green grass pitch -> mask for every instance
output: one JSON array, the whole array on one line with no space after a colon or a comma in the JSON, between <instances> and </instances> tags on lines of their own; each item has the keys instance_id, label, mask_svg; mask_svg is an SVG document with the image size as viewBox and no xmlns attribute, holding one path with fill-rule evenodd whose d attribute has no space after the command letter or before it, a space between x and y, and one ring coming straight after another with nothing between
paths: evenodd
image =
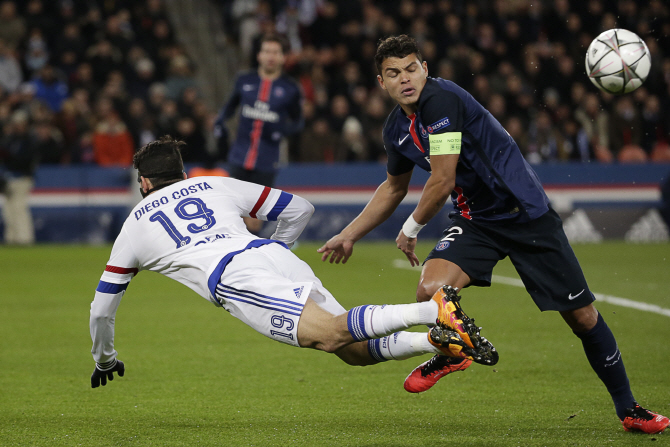
<instances>
[{"instance_id":1,"label":"green grass pitch","mask_svg":"<svg viewBox=\"0 0 670 447\"><path fill-rule=\"evenodd\" d=\"M463 306L501 353L496 367L475 366L446 378L430 391L417 395L406 393L401 385L407 373L428 356L362 368L348 366L334 356L311 350L294 348L268 340L182 286L157 274L143 272L132 281L116 316L116 346L126 366L126 376L93 390L88 379L93 369L88 324L89 305L111 247L51 246L0 249L0 446L196 446L623 446L670 445L670 431L658 436L625 433L616 418L608 393L589 367L579 341L555 313L540 313L523 288L501 284L463 291ZM420 270L393 266L403 255L390 243L359 243L346 266L321 263L314 244L302 243L295 252L313 267L317 275L346 308L365 303L412 303ZM670 415L670 317L604 303L596 303L619 341L634 393L643 406ZM670 248L667 244L639 245L608 243L600 245L575 246L592 291L670 308ZM509 261L498 265L495 275L517 277ZM424 243L416 251L422 258L431 247Z\"/></svg>"}]
</instances>

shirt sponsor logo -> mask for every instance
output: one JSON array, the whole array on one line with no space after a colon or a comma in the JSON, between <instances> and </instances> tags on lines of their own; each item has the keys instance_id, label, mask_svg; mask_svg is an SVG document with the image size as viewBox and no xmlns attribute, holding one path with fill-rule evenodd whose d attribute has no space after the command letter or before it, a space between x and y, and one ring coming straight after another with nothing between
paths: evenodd
<instances>
[{"instance_id":1,"label":"shirt sponsor logo","mask_svg":"<svg viewBox=\"0 0 670 447\"><path fill-rule=\"evenodd\" d=\"M448 117L446 117L427 127L427 131L431 134L436 131L442 128L450 125L450 121Z\"/></svg>"},{"instance_id":2,"label":"shirt sponsor logo","mask_svg":"<svg viewBox=\"0 0 670 447\"><path fill-rule=\"evenodd\" d=\"M262 101L255 101L253 108L247 104L243 105L241 113L243 117L255 120L260 120L266 122L270 122L274 123L279 122L280 118L278 113L270 110L270 105Z\"/></svg>"},{"instance_id":3,"label":"shirt sponsor logo","mask_svg":"<svg viewBox=\"0 0 670 447\"><path fill-rule=\"evenodd\" d=\"M245 84L242 86L242 90L247 92L250 91L254 90L256 87L255 85L251 84Z\"/></svg>"}]
</instances>

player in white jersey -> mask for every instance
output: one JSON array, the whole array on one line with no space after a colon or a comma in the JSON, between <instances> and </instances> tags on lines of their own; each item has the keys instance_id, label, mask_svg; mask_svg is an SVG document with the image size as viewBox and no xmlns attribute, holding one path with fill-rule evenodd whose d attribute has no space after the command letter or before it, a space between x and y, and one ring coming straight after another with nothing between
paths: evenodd
<instances>
[{"instance_id":1,"label":"player in white jersey","mask_svg":"<svg viewBox=\"0 0 670 447\"><path fill-rule=\"evenodd\" d=\"M143 147L133 156L144 199L132 210L114 244L110 258L96 290L90 313L90 330L93 343L92 352L96 366L90 382L94 388L113 379L113 373L123 376L126 367L118 359L113 340L116 311L131 279L142 269L158 272L183 284L269 338L295 346L315 348L335 354L351 365L368 365L391 359L397 360L427 353L445 354L491 365L491 344L477 349L469 348L456 332L449 330L447 325L459 320L459 307L445 299L411 304L380 306L358 306L347 312L324 287L309 267L289 250L306 225L314 210L312 205L301 197L276 189L223 177L197 177L189 180L183 170L180 148L183 143L164 137ZM279 222L272 239L260 239L247 231L243 216ZM428 334L401 331L409 326L437 324Z\"/></svg>"}]
</instances>

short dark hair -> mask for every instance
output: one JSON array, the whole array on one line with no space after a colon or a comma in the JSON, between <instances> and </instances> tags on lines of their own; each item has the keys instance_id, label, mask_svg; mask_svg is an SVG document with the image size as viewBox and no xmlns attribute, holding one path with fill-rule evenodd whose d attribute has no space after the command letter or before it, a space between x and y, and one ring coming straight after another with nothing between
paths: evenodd
<instances>
[{"instance_id":1,"label":"short dark hair","mask_svg":"<svg viewBox=\"0 0 670 447\"><path fill-rule=\"evenodd\" d=\"M276 33L267 33L261 38L260 43L258 49L260 53L263 43L268 42L275 42L280 44L283 54L287 54L289 51L289 46L288 42L286 38L280 34Z\"/></svg>"},{"instance_id":2,"label":"short dark hair","mask_svg":"<svg viewBox=\"0 0 670 447\"><path fill-rule=\"evenodd\" d=\"M398 36L392 36L378 41L375 57L375 62L378 73L382 76L382 69L381 67L384 60L391 57L402 58L414 53L416 55L420 62L424 62L416 40L408 35L403 34Z\"/></svg>"},{"instance_id":3,"label":"short dark hair","mask_svg":"<svg viewBox=\"0 0 670 447\"><path fill-rule=\"evenodd\" d=\"M166 134L158 140L148 143L133 155L133 167L138 170L138 179L141 176L150 180L154 188L165 185L170 184L183 179L183 175L184 169L181 154L181 147L185 146L185 142L177 140Z\"/></svg>"}]
</instances>

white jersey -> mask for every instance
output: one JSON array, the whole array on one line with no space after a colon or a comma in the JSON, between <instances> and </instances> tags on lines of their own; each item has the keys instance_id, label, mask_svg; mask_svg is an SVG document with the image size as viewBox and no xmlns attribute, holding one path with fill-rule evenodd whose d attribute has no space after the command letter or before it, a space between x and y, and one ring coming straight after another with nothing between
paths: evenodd
<instances>
[{"instance_id":1,"label":"white jersey","mask_svg":"<svg viewBox=\"0 0 670 447\"><path fill-rule=\"evenodd\" d=\"M314 210L313 206L303 198L275 189L230 178L218 177L197 177L181 181L156 191L145 198L132 210L114 244L110 258L96 290L95 298L91 306L91 331L94 359L101 364L117 357L113 347L114 317L119 303L132 277L143 269L158 272L187 286L216 305L222 306L215 294L216 284L226 264L236 255L248 249L272 243L291 246L302 232ZM278 222L277 228L271 240L258 238L247 231L242 216Z\"/></svg>"}]
</instances>

